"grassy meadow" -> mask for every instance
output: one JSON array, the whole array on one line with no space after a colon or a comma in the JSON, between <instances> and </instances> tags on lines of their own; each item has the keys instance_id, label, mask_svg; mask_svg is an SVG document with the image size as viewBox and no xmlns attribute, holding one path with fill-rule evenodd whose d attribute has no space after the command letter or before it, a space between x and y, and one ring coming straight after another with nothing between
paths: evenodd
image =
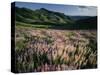
<instances>
[{"instance_id":1,"label":"grassy meadow","mask_svg":"<svg viewBox=\"0 0 100 75\"><path fill-rule=\"evenodd\" d=\"M82 69L86 69L95 68L97 67L97 32L94 28L94 30L68 30L52 29L48 28L51 26L49 25L41 25L29 24L18 22L16 22L16 30L15 45L16 43L15 53L16 65L15 63L16 68L16 72L35 72L52 71L70 70Z\"/></svg>"}]
</instances>

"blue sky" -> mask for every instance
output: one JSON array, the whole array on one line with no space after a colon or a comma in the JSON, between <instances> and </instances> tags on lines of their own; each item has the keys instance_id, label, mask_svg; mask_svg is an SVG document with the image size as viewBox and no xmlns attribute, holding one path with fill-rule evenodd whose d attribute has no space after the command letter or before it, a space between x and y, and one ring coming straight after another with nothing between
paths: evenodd
<instances>
[{"instance_id":1,"label":"blue sky","mask_svg":"<svg viewBox=\"0 0 100 75\"><path fill-rule=\"evenodd\" d=\"M68 5L64 5L52 4L48 4L38 3L34 3L20 2L16 2L15 6L22 8L23 7L28 8L34 10L42 8L45 8L49 10L63 13L67 15L78 16L97 16L97 7L93 6L80 6Z\"/></svg>"}]
</instances>

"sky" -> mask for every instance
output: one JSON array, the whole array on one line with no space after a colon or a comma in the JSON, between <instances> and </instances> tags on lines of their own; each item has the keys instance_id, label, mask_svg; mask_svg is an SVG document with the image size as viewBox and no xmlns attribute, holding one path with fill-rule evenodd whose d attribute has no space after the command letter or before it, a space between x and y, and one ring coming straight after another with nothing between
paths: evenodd
<instances>
[{"instance_id":1,"label":"sky","mask_svg":"<svg viewBox=\"0 0 100 75\"><path fill-rule=\"evenodd\" d=\"M49 4L39 3L35 3L21 2L17 2L16 1L15 6L22 8L23 7L28 8L34 10L38 9L43 8L53 11L64 13L65 15L76 16L97 16L97 7L95 6L81 6L71 5L67 5L53 4Z\"/></svg>"}]
</instances>

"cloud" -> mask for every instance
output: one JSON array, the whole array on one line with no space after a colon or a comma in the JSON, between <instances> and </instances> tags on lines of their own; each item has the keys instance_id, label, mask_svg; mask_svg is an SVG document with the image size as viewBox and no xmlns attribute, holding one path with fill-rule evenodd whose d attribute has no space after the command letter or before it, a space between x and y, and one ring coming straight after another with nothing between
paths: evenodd
<instances>
[{"instance_id":1,"label":"cloud","mask_svg":"<svg viewBox=\"0 0 100 75\"><path fill-rule=\"evenodd\" d=\"M80 13L81 14L89 16L97 16L97 7L93 6L78 6L78 8L77 8Z\"/></svg>"}]
</instances>

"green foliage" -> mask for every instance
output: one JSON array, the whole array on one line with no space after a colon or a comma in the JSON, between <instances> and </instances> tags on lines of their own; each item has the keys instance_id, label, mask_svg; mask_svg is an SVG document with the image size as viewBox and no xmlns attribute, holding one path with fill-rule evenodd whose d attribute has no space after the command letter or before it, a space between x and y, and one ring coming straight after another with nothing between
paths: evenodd
<instances>
[{"instance_id":1,"label":"green foliage","mask_svg":"<svg viewBox=\"0 0 100 75\"><path fill-rule=\"evenodd\" d=\"M23 49L26 45L25 41L23 40L19 40L21 41L16 42L16 50L18 50Z\"/></svg>"}]
</instances>

